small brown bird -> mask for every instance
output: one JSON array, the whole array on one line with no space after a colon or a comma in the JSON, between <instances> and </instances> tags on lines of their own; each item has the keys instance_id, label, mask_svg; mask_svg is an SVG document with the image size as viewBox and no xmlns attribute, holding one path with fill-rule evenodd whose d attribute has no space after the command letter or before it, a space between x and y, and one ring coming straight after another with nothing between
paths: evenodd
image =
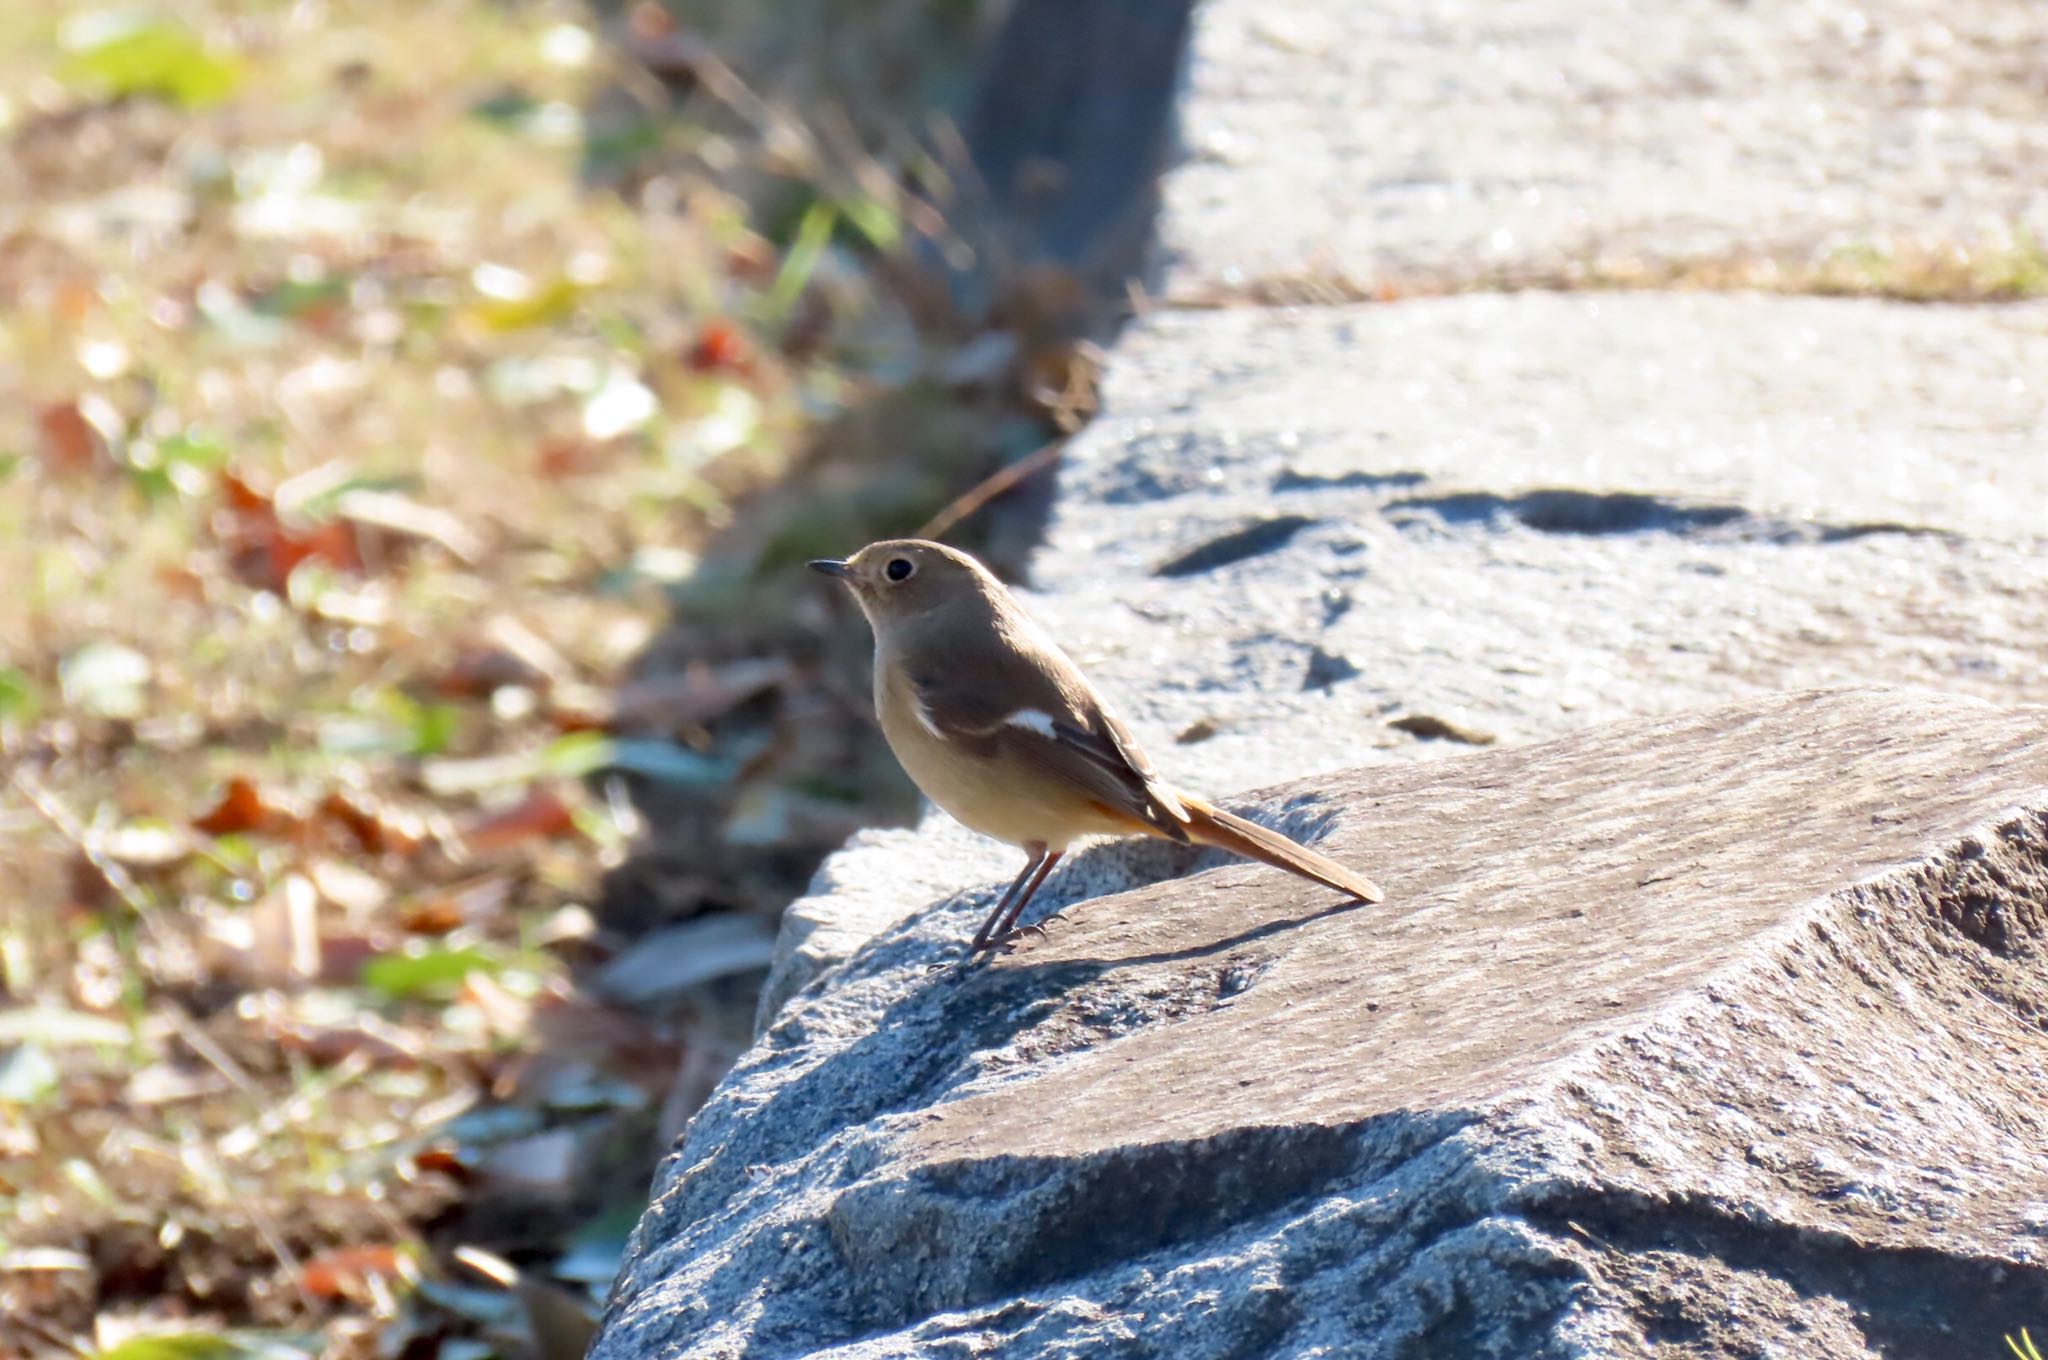
<instances>
[{"instance_id":1,"label":"small brown bird","mask_svg":"<svg viewBox=\"0 0 2048 1360\"><path fill-rule=\"evenodd\" d=\"M971 556L933 542L912 539L876 542L846 560L812 560L810 567L848 584L875 635L874 699L881 726L895 755L926 796L970 829L1026 849L1030 860L977 932L970 953L1005 944L1024 906L1073 841L1092 834L1140 834L1216 846L1291 872L1370 903L1383 896L1373 881L1278 834L1164 784L1126 728L1070 660L995 577Z\"/></svg>"}]
</instances>

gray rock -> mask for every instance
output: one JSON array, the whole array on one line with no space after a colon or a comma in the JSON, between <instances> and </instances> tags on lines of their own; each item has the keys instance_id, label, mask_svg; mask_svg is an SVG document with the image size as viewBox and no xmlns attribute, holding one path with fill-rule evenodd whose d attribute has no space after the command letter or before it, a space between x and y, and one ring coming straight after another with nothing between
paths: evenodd
<instances>
[{"instance_id":1,"label":"gray rock","mask_svg":"<svg viewBox=\"0 0 2048 1360\"><path fill-rule=\"evenodd\" d=\"M1068 858L1040 905L1086 903L1048 938L960 978L925 971L959 947L1019 859L945 822L855 838L786 916L756 1043L663 1168L594 1352L602 1360L660 1356L1724 1356L1995 1355L2000 1332L2048 1325L2048 1066L2039 960L2048 939L2048 707L2048 620L2048 306L1928 307L1786 297L1521 293L1365 306L1164 311L1132 327L1112 353L1104 415L1069 447L1030 605L1119 704L1166 775L1208 795L1294 780L1239 806L1355 861L1389 889L1384 906L1352 910L1285 876L1162 843L1102 845ZM1841 250L1904 250L1987 245L2018 265L2048 230L2048 93L2019 55L2048 43L2048 9L1997 1L1491 7L1210 0L1197 11L1182 122L1189 158L1164 184L1160 289L1170 306L1264 295L1315 298L1519 280L1811 265ZM1113 67L1082 53L1046 83L1021 64L987 108L1024 110L1004 186L1057 191L1027 212L1040 250L1114 264L1138 210L1093 170L1151 155L1163 54L1181 7L1037 5L1130 31L1135 111L1096 167L1069 111L1013 101L1041 86L1114 105Z\"/></svg>"},{"instance_id":2,"label":"gray rock","mask_svg":"<svg viewBox=\"0 0 2048 1360\"><path fill-rule=\"evenodd\" d=\"M1125 334L1111 370L1104 415L1069 448L1032 608L1121 707L1168 777L1210 795L1368 762L1435 758L1464 748L1403 730L1418 714L1476 728L1503 741L1533 740L1636 714L1668 713L1775 690L1856 683L1927 685L2003 702L2048 703L2048 383L2048 307L1966 308L1755 296L1526 295L1300 311L1247 310L1159 316ZM815 893L791 907L762 1015L874 932L947 888L1010 875L1019 859L935 817L911 839L888 832L834 858Z\"/></svg>"},{"instance_id":3,"label":"gray rock","mask_svg":"<svg viewBox=\"0 0 2048 1360\"><path fill-rule=\"evenodd\" d=\"M1827 542L1886 530L1943 531L2004 540L2048 538L2048 302L1986 308L1757 295L1546 293L1468 296L1381 306L1162 313L1124 333L1110 370L1105 414L1062 469L1062 508L1083 516L1176 498L1183 503L1263 499L1297 532L1322 509L1307 492L1346 489L1462 523L1501 514L1536 528L1583 536L1662 530L1696 538L1714 532ZM1054 573L1075 555L1056 544L1040 565Z\"/></svg>"},{"instance_id":4,"label":"gray rock","mask_svg":"<svg viewBox=\"0 0 2048 1360\"><path fill-rule=\"evenodd\" d=\"M1774 697L1433 763L1352 771L1266 793L1244 806L1376 874L1386 903L1356 908L1284 875L1159 844L1103 846L1053 875L1048 903L1089 902L1049 936L965 975L931 974L989 902L977 889L918 913L796 998L705 1109L663 1171L593 1354L599 1360L652 1356L1614 1356L1671 1346L1691 1355L1976 1355L2048 1315L2048 1170L2040 954L2048 937L2048 713L1919 692L1838 691Z\"/></svg>"},{"instance_id":5,"label":"gray rock","mask_svg":"<svg viewBox=\"0 0 2048 1360\"><path fill-rule=\"evenodd\" d=\"M1656 0L1532 0L1509 7L1416 0L1304 0L1281 7L1252 0L1209 0L1195 25L1190 81L1182 112L1188 161L1167 179L1162 223L1169 298L1298 281L1467 281L1704 260L1776 259L1796 264L1842 249L1880 249L1894 242L1971 246L2048 235L2048 91L2025 54L2048 46L2048 8L2003 0L1878 0L1852 6L1826 0L1676 6Z\"/></svg>"}]
</instances>

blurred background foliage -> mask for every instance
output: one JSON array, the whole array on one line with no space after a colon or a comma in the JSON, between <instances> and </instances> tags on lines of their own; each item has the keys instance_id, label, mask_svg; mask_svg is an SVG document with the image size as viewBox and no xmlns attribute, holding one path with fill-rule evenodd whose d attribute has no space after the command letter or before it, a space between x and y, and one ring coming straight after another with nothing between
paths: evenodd
<instances>
[{"instance_id":1,"label":"blurred background foliage","mask_svg":"<svg viewBox=\"0 0 2048 1360\"><path fill-rule=\"evenodd\" d=\"M777 913L852 828L909 817L915 800L869 729L859 625L792 564L924 527L1006 558L1030 536L1031 489L1094 404L1089 301L1058 269L1012 270L950 210L973 185L955 125L1002 7L993 0L691 0L599 7L525 0L176 1L107 8L37 1L0 10L0 616L0 1354L579 1356L655 1160L744 1044ZM947 276L978 269L994 304L963 312Z\"/></svg>"}]
</instances>

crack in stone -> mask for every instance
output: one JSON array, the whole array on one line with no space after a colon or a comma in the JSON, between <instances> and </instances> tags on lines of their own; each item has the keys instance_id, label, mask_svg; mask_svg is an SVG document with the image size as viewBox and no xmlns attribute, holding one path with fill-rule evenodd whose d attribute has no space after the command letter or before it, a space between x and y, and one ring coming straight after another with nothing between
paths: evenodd
<instances>
[{"instance_id":1,"label":"crack in stone","mask_svg":"<svg viewBox=\"0 0 2048 1360\"><path fill-rule=\"evenodd\" d=\"M1447 525L1499 527L1510 523L1548 534L1591 536L1662 533L1685 537L1715 537L1780 544L1843 542L1878 534L1936 537L1953 541L1957 536L1946 531L1894 522L1819 523L1764 515L1736 505L1690 502L1646 493L1600 492L1555 487L1512 496L1483 492L1404 497L1387 502L1383 510L1398 527L1410 527L1426 516Z\"/></svg>"},{"instance_id":2,"label":"crack in stone","mask_svg":"<svg viewBox=\"0 0 2048 1360\"><path fill-rule=\"evenodd\" d=\"M1300 531L1318 522L1307 516L1290 514L1252 522L1238 529L1206 540L1171 557L1153 568L1153 576L1169 578L1197 575L1274 551L1284 546Z\"/></svg>"}]
</instances>

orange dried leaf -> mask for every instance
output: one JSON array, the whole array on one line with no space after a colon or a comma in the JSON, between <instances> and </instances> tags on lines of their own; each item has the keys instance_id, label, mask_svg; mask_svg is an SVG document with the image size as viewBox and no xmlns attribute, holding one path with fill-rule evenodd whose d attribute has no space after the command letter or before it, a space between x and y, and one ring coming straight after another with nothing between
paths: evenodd
<instances>
[{"instance_id":1,"label":"orange dried leaf","mask_svg":"<svg viewBox=\"0 0 2048 1360\"><path fill-rule=\"evenodd\" d=\"M466 1179L471 1169L457 1148L445 1145L434 1145L420 1150L411 1158L413 1170L417 1173L440 1174L456 1179Z\"/></svg>"},{"instance_id":2,"label":"orange dried leaf","mask_svg":"<svg viewBox=\"0 0 2048 1360\"><path fill-rule=\"evenodd\" d=\"M164 564L155 569L154 578L158 587L166 597L188 604L205 604L207 600L206 580L198 572L179 564Z\"/></svg>"},{"instance_id":3,"label":"orange dried leaf","mask_svg":"<svg viewBox=\"0 0 2048 1360\"><path fill-rule=\"evenodd\" d=\"M318 561L344 572L360 573L365 565L358 527L351 521L339 519L303 526L286 524L278 514L270 497L231 470L222 473L221 490L227 513L216 521L216 530L228 552L231 568L238 579L255 588L282 593L293 572L307 561Z\"/></svg>"},{"instance_id":4,"label":"orange dried leaf","mask_svg":"<svg viewBox=\"0 0 2048 1360\"><path fill-rule=\"evenodd\" d=\"M570 808L559 796L547 789L535 789L519 803L503 811L488 815L467 828L464 833L465 844L477 854L495 853L515 848L529 841L559 837L574 830L574 819Z\"/></svg>"},{"instance_id":5,"label":"orange dried leaf","mask_svg":"<svg viewBox=\"0 0 2048 1360\"><path fill-rule=\"evenodd\" d=\"M240 514L273 513L271 498L233 470L229 469L222 472L220 478L222 497L228 509Z\"/></svg>"},{"instance_id":6,"label":"orange dried leaf","mask_svg":"<svg viewBox=\"0 0 2048 1360\"><path fill-rule=\"evenodd\" d=\"M56 287L52 301L53 312L74 324L85 319L99 306L100 299L96 285L91 278L76 277L64 280Z\"/></svg>"},{"instance_id":7,"label":"orange dried leaf","mask_svg":"<svg viewBox=\"0 0 2048 1360\"><path fill-rule=\"evenodd\" d=\"M75 401L46 404L37 414L42 462L53 472L60 474L77 474L91 471L98 467L110 467L103 438Z\"/></svg>"},{"instance_id":8,"label":"orange dried leaf","mask_svg":"<svg viewBox=\"0 0 2048 1360\"><path fill-rule=\"evenodd\" d=\"M743 373L751 366L751 349L741 332L727 320L712 320L702 329L689 354L689 365L700 372L730 371Z\"/></svg>"},{"instance_id":9,"label":"orange dried leaf","mask_svg":"<svg viewBox=\"0 0 2048 1360\"><path fill-rule=\"evenodd\" d=\"M358 541L357 527L354 521L337 519L323 523L294 537L308 559L317 559L344 571L359 572L365 567Z\"/></svg>"},{"instance_id":10,"label":"orange dried leaf","mask_svg":"<svg viewBox=\"0 0 2048 1360\"><path fill-rule=\"evenodd\" d=\"M388 1245L335 1247L306 1261L301 1272L301 1284L309 1295L326 1300L366 1300L371 1297L372 1281L396 1282L411 1277L413 1267L409 1257L397 1247Z\"/></svg>"},{"instance_id":11,"label":"orange dried leaf","mask_svg":"<svg viewBox=\"0 0 2048 1360\"><path fill-rule=\"evenodd\" d=\"M460 903L447 896L437 896L407 904L401 915L401 925L407 932L418 935L440 936L449 933L466 923Z\"/></svg>"},{"instance_id":12,"label":"orange dried leaf","mask_svg":"<svg viewBox=\"0 0 2048 1360\"><path fill-rule=\"evenodd\" d=\"M611 449L584 439L554 439L542 444L536 458L536 469L541 476L549 480L560 480L602 471Z\"/></svg>"},{"instance_id":13,"label":"orange dried leaf","mask_svg":"<svg viewBox=\"0 0 2048 1360\"><path fill-rule=\"evenodd\" d=\"M214 806L191 822L193 829L214 837L264 830L273 831L293 821L289 812L268 802L256 784L245 776L231 778Z\"/></svg>"},{"instance_id":14,"label":"orange dried leaf","mask_svg":"<svg viewBox=\"0 0 2048 1360\"><path fill-rule=\"evenodd\" d=\"M370 854L396 853L407 854L418 848L424 837L420 829L358 791L338 789L328 794L319 804L319 813L322 818L337 825L354 839L360 848Z\"/></svg>"}]
</instances>

